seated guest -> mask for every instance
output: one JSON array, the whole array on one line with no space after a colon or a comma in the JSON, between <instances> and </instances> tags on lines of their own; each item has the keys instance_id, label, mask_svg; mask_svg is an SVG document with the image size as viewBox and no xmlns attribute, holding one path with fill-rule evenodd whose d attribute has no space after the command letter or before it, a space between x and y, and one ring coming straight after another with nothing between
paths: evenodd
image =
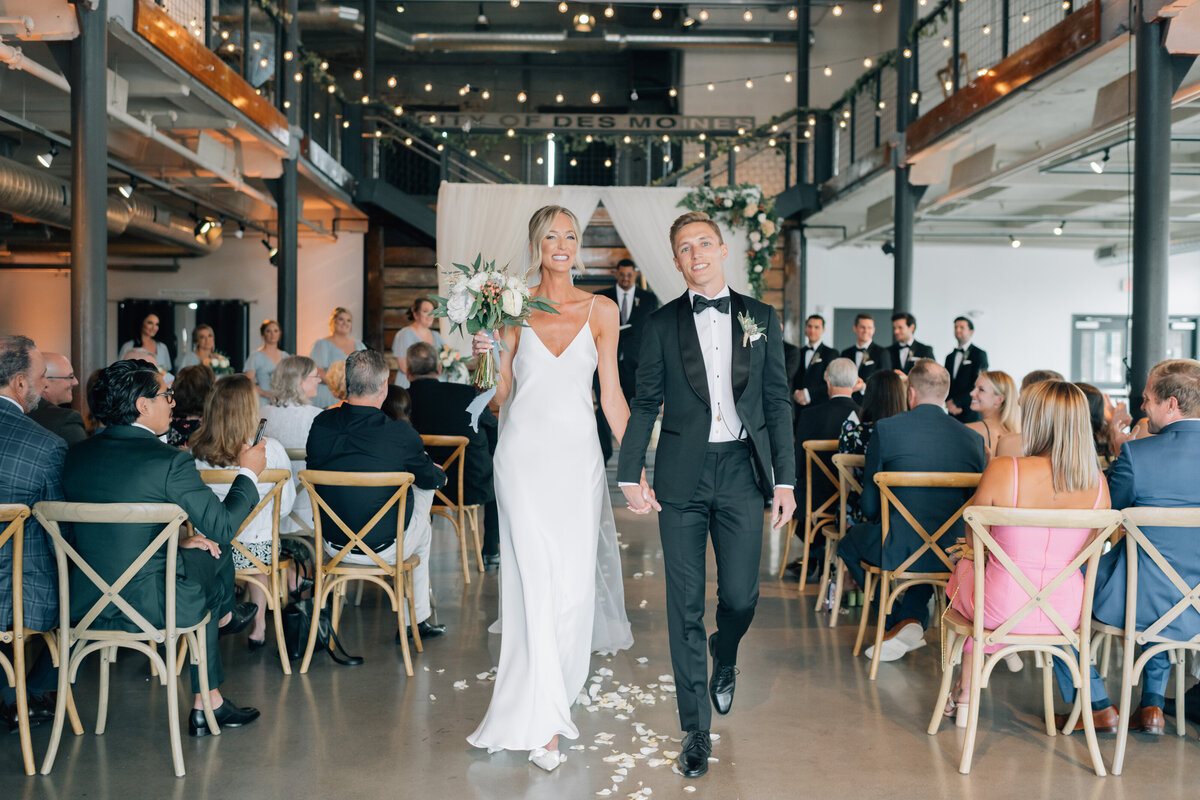
<instances>
[{"instance_id":1,"label":"seated guest","mask_svg":"<svg viewBox=\"0 0 1200 800\"><path fill-rule=\"evenodd\" d=\"M843 424L838 440L838 453L864 455L878 421L907 411L907 379L893 372L876 372L867 380L860 414L851 414ZM855 522L867 521L860 510L860 493L850 491L847 497L847 514L849 519ZM863 470L856 468L855 473L857 479L861 482Z\"/></svg>"},{"instance_id":2,"label":"seated guest","mask_svg":"<svg viewBox=\"0 0 1200 800\"><path fill-rule=\"evenodd\" d=\"M259 717L258 709L241 707L222 697L219 687L225 679L217 638L219 633L239 633L253 620L256 610L254 603L235 604L231 539L257 501L256 477L265 467L265 444L242 446L237 459L240 473L222 503L202 481L191 456L158 440L170 425L172 396L153 363L125 360L106 367L93 388L88 404L106 428L68 451L63 476L63 491L68 501L90 503L172 503L181 506L194 526L206 533L179 538L176 619L179 626L194 625L211 612L206 631L208 681L217 723L223 728L246 725ZM116 581L162 528L156 525L74 524L73 529L79 554L108 582ZM165 625L162 589L164 560L161 556L144 565L139 576L122 591L122 596L153 625ZM71 583L72 618L80 619L100 597L98 587L76 570ZM202 710L198 669L192 666L191 679L195 698L188 731L193 737L211 734ZM138 630L116 605L107 606L95 623L99 629Z\"/></svg>"},{"instance_id":3,"label":"seated guest","mask_svg":"<svg viewBox=\"0 0 1200 800\"><path fill-rule=\"evenodd\" d=\"M411 423L411 397L408 390L393 383L388 389L387 396L380 409L391 419Z\"/></svg>"},{"instance_id":4,"label":"seated guest","mask_svg":"<svg viewBox=\"0 0 1200 800\"><path fill-rule=\"evenodd\" d=\"M815 314L809 316L805 324L806 343L799 351L799 359L792 381L793 396L796 415L800 415L805 407L815 406L825 401L828 397L825 381L825 370L827 365L838 356L838 352L833 348L821 342L825 327L824 317Z\"/></svg>"},{"instance_id":5,"label":"seated guest","mask_svg":"<svg viewBox=\"0 0 1200 800\"><path fill-rule=\"evenodd\" d=\"M349 472L410 472L415 476L405 505L404 553L396 553L397 506L393 506L366 536L363 542L390 565L417 553L421 562L412 572L418 630L422 638L442 635L446 627L430 623L429 554L431 535L430 511L434 491L446 485L446 476L425 452L419 434L406 422L390 420L380 409L387 395L389 369L382 353L372 350L353 351L345 360L346 401L338 407L327 409L312 422L307 443L307 463L309 469ZM394 487L327 487L320 489L323 498L351 530L359 531L394 493ZM334 555L349 539L331 519L322 516L322 529L327 554ZM350 552L341 561L348 564L375 564L366 553Z\"/></svg>"},{"instance_id":6,"label":"seated guest","mask_svg":"<svg viewBox=\"0 0 1200 800\"><path fill-rule=\"evenodd\" d=\"M915 340L916 320L912 314L907 312L898 312L891 316L893 339L893 343L887 348L894 370L907 374L918 359L923 358L935 359L933 348L928 345Z\"/></svg>"},{"instance_id":7,"label":"seated guest","mask_svg":"<svg viewBox=\"0 0 1200 800\"><path fill-rule=\"evenodd\" d=\"M325 371L323 382L333 399L328 407L336 407L346 400L345 364L344 359L332 363Z\"/></svg>"},{"instance_id":8,"label":"seated guest","mask_svg":"<svg viewBox=\"0 0 1200 800\"><path fill-rule=\"evenodd\" d=\"M43 356L27 336L0 336L0 503L33 505L44 500L63 500L60 480L67 444L25 415L38 406L41 388L45 385L46 366ZM59 626L57 568L53 547L36 517L25 520L23 543L23 627L35 631L49 631ZM53 716L54 703L44 694L56 689L57 677L49 652L45 649L28 670L27 685L30 720L36 723ZM13 629L13 545L0 549L0 632ZM0 678L0 724L7 724L9 732L17 730L16 694L9 682ZM12 658L11 646L4 645L4 653Z\"/></svg>"},{"instance_id":9,"label":"seated guest","mask_svg":"<svg viewBox=\"0 0 1200 800\"><path fill-rule=\"evenodd\" d=\"M140 347L134 347L123 352L120 358L122 360L139 360L146 361L154 366L163 377L167 386L170 387L176 377L169 369L163 366L156 361L154 354L150 351ZM165 344L160 350L165 350Z\"/></svg>"},{"instance_id":10,"label":"seated guest","mask_svg":"<svg viewBox=\"0 0 1200 800\"><path fill-rule=\"evenodd\" d=\"M1009 458L1022 456L1024 452L1023 440L1019 433L1008 433L999 436L993 457L1002 457ZM1061 374L1053 370L1039 369L1026 374L1021 382L1019 400L1030 387L1039 383L1049 381L1064 381L1065 379Z\"/></svg>"},{"instance_id":11,"label":"seated guest","mask_svg":"<svg viewBox=\"0 0 1200 800\"><path fill-rule=\"evenodd\" d=\"M252 443L259 420L259 407L254 383L247 375L227 375L217 381L205 404L203 424L192 437L191 450L199 470L238 468L238 457L244 446ZM268 504L237 538L254 556L267 565L271 565L272 509ZM249 582L248 586L250 599L259 607L248 635L250 651L265 646L265 634L267 599L257 583ZM291 465L284 447L276 439L264 437L267 469L290 470ZM287 481L279 499L280 521L290 512L297 494L294 482ZM255 565L241 553L230 546L234 570L250 569ZM231 484L215 484L210 488L222 500L229 494ZM257 486L259 500L272 489L273 484L265 483ZM294 585L294 575L289 568L288 583ZM206 533L197 526L199 533Z\"/></svg>"},{"instance_id":12,"label":"seated guest","mask_svg":"<svg viewBox=\"0 0 1200 800\"><path fill-rule=\"evenodd\" d=\"M499 563L499 537L498 514L493 483L493 448L490 448L485 426L491 421L494 426L494 417L489 410L484 410L478 432L472 429L466 407L475 399L476 393L472 386L438 382L440 367L436 353L430 345L419 342L408 349L406 357L412 402L412 423L419 433L428 435L465 436L470 440L465 452L464 473L465 503L484 505L484 537L482 549L485 568L495 568ZM431 448L429 452L436 462L443 463L450 454L450 448ZM457 501L457 481L450 481L443 491L451 501Z\"/></svg>"},{"instance_id":13,"label":"seated guest","mask_svg":"<svg viewBox=\"0 0 1200 800\"><path fill-rule=\"evenodd\" d=\"M75 376L73 368L67 358L58 353L44 353L46 368L46 388L37 407L28 416L43 427L61 437L69 446L88 437L82 416L69 406L72 399L73 389L80 384Z\"/></svg>"},{"instance_id":14,"label":"seated guest","mask_svg":"<svg viewBox=\"0 0 1200 800\"><path fill-rule=\"evenodd\" d=\"M1119 455L1121 446L1125 442L1135 438L1131 432L1127 432L1123 429L1129 418L1124 403L1113 405L1108 396L1092 385L1087 383L1076 382L1074 385L1083 391L1088 402L1095 449L1098 457L1114 459Z\"/></svg>"},{"instance_id":15,"label":"seated guest","mask_svg":"<svg viewBox=\"0 0 1200 800\"><path fill-rule=\"evenodd\" d=\"M967 423L967 427L983 437L989 460L994 457L1001 437L1008 435L1021 435L1021 416L1015 383L1009 375L1001 371L981 371L971 395L970 409L979 415L978 421Z\"/></svg>"},{"instance_id":16,"label":"seated guest","mask_svg":"<svg viewBox=\"0 0 1200 800\"><path fill-rule=\"evenodd\" d=\"M321 380L316 364L311 358L296 355L282 358L272 375L271 390L273 397L271 405L260 407L259 414L268 421L263 434L276 440L286 449L306 449L309 430L313 420L324 410L312 404ZM312 525L311 499L306 491L298 491L292 510L310 529ZM281 517L281 533L292 533L304 530L304 526L289 517L285 519ZM306 467L306 461L297 459L290 462L294 477Z\"/></svg>"},{"instance_id":17,"label":"seated guest","mask_svg":"<svg viewBox=\"0 0 1200 800\"><path fill-rule=\"evenodd\" d=\"M1069 383L1053 381L1034 385L1022 398L1026 457L994 459L984 471L971 504L1012 508L1063 509L1097 509L1110 507L1107 484L1098 469L1092 449L1088 408L1083 394ZM1038 589L1042 589L1076 556L1090 538L1092 530L993 526L990 534ZM1018 612L1030 597L989 551L986 565L967 559L959 560L947 590L951 606L970 619L974 617L974 571L984 568L984 628L992 629ZM1073 627L1079 624L1084 587L1084 573L1079 570L1054 591L1049 601L1067 624ZM968 639L963 654L962 668L955 695L947 703L946 716L955 716L958 727L966 727L974 642ZM1024 618L1011 630L1015 634L1059 634L1059 628L1042 612L1037 610ZM1021 669L1018 653L1006 657L1010 669Z\"/></svg>"},{"instance_id":18,"label":"seated guest","mask_svg":"<svg viewBox=\"0 0 1200 800\"><path fill-rule=\"evenodd\" d=\"M174 403L170 426L166 434L165 442L174 447L187 448L191 437L201 426L203 413L207 399L213 388L216 376L208 366L198 364L185 367L180 370L172 386Z\"/></svg>"},{"instance_id":19,"label":"seated guest","mask_svg":"<svg viewBox=\"0 0 1200 800\"><path fill-rule=\"evenodd\" d=\"M1195 478L1195 466L1200 457L1200 362L1188 359L1159 361L1149 372L1142 401L1152 436L1125 442L1108 475L1112 507L1200 507L1200 485ZM1097 569L1093 615L1098 620L1112 626L1125 627L1127 584L1126 547L1121 543L1102 556ZM1164 651L1148 660L1141 678L1141 700L1128 723L1130 729L1160 736L1165 730L1163 706L1170 669L1168 654ZM1138 555L1136 626L1143 630L1181 601L1180 592L1143 552ZM1200 582L1200 548L1196 548L1197 529L1145 526L1142 531L1189 587ZM1094 667L1091 673L1091 700L1096 730L1112 732L1121 722ZM1200 634L1200 613L1189 606L1159 633L1164 636L1187 641ZM1072 702L1075 696L1068 674L1056 658L1055 669L1065 701Z\"/></svg>"},{"instance_id":20,"label":"seated guest","mask_svg":"<svg viewBox=\"0 0 1200 800\"><path fill-rule=\"evenodd\" d=\"M840 543L836 553L859 586L865 585L865 571L859 561L892 569L916 552L924 541L900 514L892 513L886 548L881 541L881 495L873 477L879 472L982 472L987 463L982 438L946 414L943 408L950 384L948 371L930 359L920 359L908 375L907 399L910 411L879 421L867 447L861 510L870 521L854 525ZM928 604L933 587L920 584L907 590L888 618L888 629L879 659L889 662L924 644L923 631L928 625ZM958 489L910 487L894 489L896 496L931 534L956 513L969 495ZM934 553L927 551L911 568L916 571L940 571L946 568ZM961 518L939 540L945 548L963 533ZM867 655L873 656L873 648L868 648Z\"/></svg>"},{"instance_id":21,"label":"seated guest","mask_svg":"<svg viewBox=\"0 0 1200 800\"><path fill-rule=\"evenodd\" d=\"M825 370L826 393L829 399L807 409L797 418L794 435L797 470L797 491L803 499L807 492L808 461L803 446L804 442L812 440L837 440L846 419L860 410L858 405L851 397L858 380L857 368L849 358L837 358L829 362ZM836 488L819 469L812 477L812 508L817 508L836 493ZM796 519L804 520L806 499L797 504ZM802 567L802 559L788 564L788 570L797 575ZM820 459L832 471L831 453L821 453ZM823 558L813 558L810 565L816 567ZM798 525L795 533L803 537L803 528Z\"/></svg>"},{"instance_id":22,"label":"seated guest","mask_svg":"<svg viewBox=\"0 0 1200 800\"><path fill-rule=\"evenodd\" d=\"M85 427L88 436L94 435L101 429L102 425L93 414L88 402L92 390L103 369L96 369L91 374L85 384L83 401L86 410L84 415Z\"/></svg>"}]
</instances>

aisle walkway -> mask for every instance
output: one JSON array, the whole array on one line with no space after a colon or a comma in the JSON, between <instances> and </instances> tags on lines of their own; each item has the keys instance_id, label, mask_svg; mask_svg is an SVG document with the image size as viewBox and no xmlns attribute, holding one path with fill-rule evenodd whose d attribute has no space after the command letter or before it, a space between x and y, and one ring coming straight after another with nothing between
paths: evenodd
<instances>
[{"instance_id":1,"label":"aisle walkway","mask_svg":"<svg viewBox=\"0 0 1200 800\"><path fill-rule=\"evenodd\" d=\"M367 658L360 668L343 668L320 656L307 676L283 677L271 647L251 656L242 637L222 641L230 680L224 688L233 700L261 708L261 721L212 739L183 739L188 777L176 780L171 772L162 689L149 689L143 659L123 653L114 677L108 733L65 738L51 777L24 778L16 735L0 745L0 785L6 800L21 798L318 798L591 798L607 789L609 797L696 798L886 797L892 798L1169 797L1192 796L1200 776L1195 732L1186 739L1132 737L1124 777L1096 779L1089 770L1082 736L1047 738L1039 725L1040 681L1030 668L1015 676L999 670L985 699L974 770L968 778L957 773L961 733L949 725L935 738L924 733L937 681L938 638L900 663L882 665L878 682L867 681L867 659L850 657L854 618L846 615L836 631L819 625L810 597L798 598L793 584L774 581L780 536L768 536L762 568L763 590L757 618L743 644L734 712L714 719L714 758L709 776L690 782L673 773L665 758L679 747L664 611L662 559L655 520L634 516L617 504L617 523L623 539L627 603L637 643L628 653L593 660L593 675L601 680L594 710L575 707L581 739L562 743L570 758L553 774L542 773L513 752L489 756L464 742L487 706L491 685L485 676L498 655L499 638L485 633L497 607L497 572L475 577L464 590L449 529L438 530L432 562L440 620L449 626L448 636L428 642L413 679L405 679L399 651L393 644L394 616L379 609L377 591L367 590L361 609L348 608L343 623L346 648ZM95 660L76 690L85 727L95 723ZM40 760L50 730L46 725L34 730L35 756ZM1101 737L1102 753L1110 762L1115 739Z\"/></svg>"}]
</instances>

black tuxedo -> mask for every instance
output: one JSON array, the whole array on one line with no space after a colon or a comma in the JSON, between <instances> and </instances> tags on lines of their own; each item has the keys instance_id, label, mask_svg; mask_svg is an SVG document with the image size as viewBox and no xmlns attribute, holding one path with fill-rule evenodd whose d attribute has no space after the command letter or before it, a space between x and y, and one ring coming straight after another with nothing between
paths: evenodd
<instances>
[{"instance_id":1,"label":"black tuxedo","mask_svg":"<svg viewBox=\"0 0 1200 800\"><path fill-rule=\"evenodd\" d=\"M797 517L803 519L803 494L806 490L807 462L802 445L804 441L838 439L844 423L851 413L861 415L861 407L849 396L835 396L817 405L807 408L797 421L795 432L795 442L797 481ZM813 508L817 507L836 492L836 488L818 469L813 476ZM837 474L832 467L832 453L823 453L819 456L833 474Z\"/></svg>"},{"instance_id":2,"label":"black tuxedo","mask_svg":"<svg viewBox=\"0 0 1200 800\"><path fill-rule=\"evenodd\" d=\"M663 509L659 516L667 589L668 622L681 725L686 730L709 730L712 710L707 692L708 656L705 639L705 555L711 531L718 572L716 658L724 665L735 665L738 644L752 620L758 596L758 571L761 558L764 496L772 496L775 484L794 484L794 457L791 436L791 403L783 354L781 325L773 307L730 291L731 366L728 378L736 412L742 424L739 441L708 442L714 418L706 365L688 292L664 306L647 320L639 362L637 389L620 455L617 477L624 483L638 481L653 425L661 406L663 418L654 474L654 488ZM745 345L738 314L748 314L765 333L765 338Z\"/></svg>"},{"instance_id":3,"label":"black tuxedo","mask_svg":"<svg viewBox=\"0 0 1200 800\"><path fill-rule=\"evenodd\" d=\"M907 359L902 362L900 355L900 344L894 341L887 349L888 354L894 368L899 369L908 374L917 360L923 358L935 359L933 348L914 339L910 346Z\"/></svg>"},{"instance_id":4,"label":"black tuxedo","mask_svg":"<svg viewBox=\"0 0 1200 800\"><path fill-rule=\"evenodd\" d=\"M824 377L825 370L830 362L839 356L838 351L820 342L807 367L804 367L804 357L811 348L808 344L798 349L800 356L799 364L792 381L792 391L808 390L809 400L808 406L796 406L799 411L824 403L829 397Z\"/></svg>"},{"instance_id":5,"label":"black tuxedo","mask_svg":"<svg viewBox=\"0 0 1200 800\"><path fill-rule=\"evenodd\" d=\"M957 349L950 351L945 360L945 367L951 375L951 382L948 399L956 404L962 412L955 417L962 423L977 421L981 418L978 413L970 410L970 394L980 373L988 369L987 353L973 344L968 344L957 375L954 374L954 363Z\"/></svg>"},{"instance_id":6,"label":"black tuxedo","mask_svg":"<svg viewBox=\"0 0 1200 800\"><path fill-rule=\"evenodd\" d=\"M619 332L618 353L618 370L621 386L627 401L631 400L636 390L636 379L639 354L641 349L644 327L651 314L659 308L660 303L654 293L635 286L633 298L628 320ZM621 312L616 286L595 293L610 298L618 305L619 313Z\"/></svg>"},{"instance_id":7,"label":"black tuxedo","mask_svg":"<svg viewBox=\"0 0 1200 800\"><path fill-rule=\"evenodd\" d=\"M858 375L865 382L873 372L892 369L894 363L888 350L872 342L868 346L861 362L858 366ZM857 346L852 346L842 351L841 356L850 359L853 363L856 359ZM856 394L856 399L861 400L861 396Z\"/></svg>"},{"instance_id":8,"label":"black tuxedo","mask_svg":"<svg viewBox=\"0 0 1200 800\"><path fill-rule=\"evenodd\" d=\"M472 386L442 382L434 378L413 379L408 389L411 399L411 424L422 435L465 436L470 440L465 451L464 470L464 496L467 503L484 505L485 526L483 552L490 555L498 553L498 518L493 481L493 464L494 444L489 446L488 427L496 428L497 421L490 410L485 409L480 418L480 427L478 431L472 429L466 408L477 396ZM451 453L451 448L429 448L428 453L440 465ZM457 500L457 480L451 475L442 491L452 500Z\"/></svg>"},{"instance_id":9,"label":"black tuxedo","mask_svg":"<svg viewBox=\"0 0 1200 800\"><path fill-rule=\"evenodd\" d=\"M928 404L923 404L905 413L876 421L874 432L867 447L861 510L870 521L854 525L838 547L838 553L859 585L863 585L864 575L860 560L890 569L897 566L920 546L921 538L902 516L893 512L886 547L881 541L881 497L873 476L880 471L982 472L987 462L983 439L947 415L941 408ZM899 488L894 490L899 499L930 534L942 525L974 491L969 489ZM930 586L914 586L907 591L903 600L889 620L889 624L908 618L917 619L925 628L928 618L926 605L931 593ZM927 552L914 565L915 570L937 571L945 567L935 554ZM939 539L944 548L962 536L963 524L961 518Z\"/></svg>"}]
</instances>

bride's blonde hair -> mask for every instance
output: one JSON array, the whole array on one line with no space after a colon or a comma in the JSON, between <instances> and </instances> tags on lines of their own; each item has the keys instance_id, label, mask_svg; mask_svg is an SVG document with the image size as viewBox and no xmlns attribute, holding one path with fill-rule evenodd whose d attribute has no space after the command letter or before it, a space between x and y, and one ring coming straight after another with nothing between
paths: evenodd
<instances>
[{"instance_id":1,"label":"bride's blonde hair","mask_svg":"<svg viewBox=\"0 0 1200 800\"><path fill-rule=\"evenodd\" d=\"M536 211L529 220L530 268L540 268L540 244L542 240L554 224L560 214L566 216L571 223L577 244L574 267L582 272L585 268L580 257L581 241L582 237L579 223L575 214L565 207L554 205L547 205Z\"/></svg>"}]
</instances>

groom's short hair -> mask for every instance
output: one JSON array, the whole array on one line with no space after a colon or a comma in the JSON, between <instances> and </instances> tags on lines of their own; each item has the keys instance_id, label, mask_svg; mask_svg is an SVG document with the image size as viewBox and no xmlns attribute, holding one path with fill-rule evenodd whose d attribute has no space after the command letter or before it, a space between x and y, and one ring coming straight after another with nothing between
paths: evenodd
<instances>
[{"instance_id":1,"label":"groom's short hair","mask_svg":"<svg viewBox=\"0 0 1200 800\"><path fill-rule=\"evenodd\" d=\"M713 231L719 243L724 244L722 235L719 227L715 221L706 213L698 211L692 211L679 216L673 223L669 232L672 254L675 250L676 236L682 228L693 223L702 222L708 224Z\"/></svg>"}]
</instances>

